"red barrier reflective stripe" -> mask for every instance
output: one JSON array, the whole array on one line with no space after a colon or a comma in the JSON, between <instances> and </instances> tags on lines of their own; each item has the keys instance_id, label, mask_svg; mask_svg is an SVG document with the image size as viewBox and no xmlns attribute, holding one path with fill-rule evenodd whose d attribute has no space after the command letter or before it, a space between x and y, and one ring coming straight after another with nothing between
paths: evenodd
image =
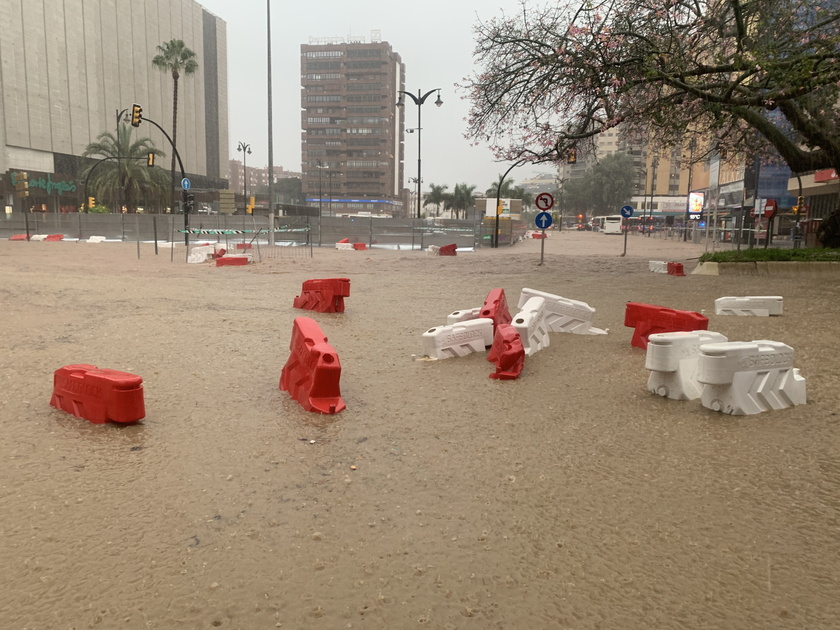
<instances>
[{"instance_id":1,"label":"red barrier reflective stripe","mask_svg":"<svg viewBox=\"0 0 840 630\"><path fill-rule=\"evenodd\" d=\"M340 395L340 380L341 368L338 356L315 321L307 317L297 317L294 321L290 346L291 354L281 372L279 388L288 392L305 410L334 415L347 407Z\"/></svg>"},{"instance_id":2,"label":"red barrier reflective stripe","mask_svg":"<svg viewBox=\"0 0 840 630\"><path fill-rule=\"evenodd\" d=\"M124 423L136 422L145 416L144 396L141 377L130 373L107 369L100 369L93 365L77 364L62 367L54 372L54 389L50 402L52 406L97 424L109 421Z\"/></svg>"}]
</instances>

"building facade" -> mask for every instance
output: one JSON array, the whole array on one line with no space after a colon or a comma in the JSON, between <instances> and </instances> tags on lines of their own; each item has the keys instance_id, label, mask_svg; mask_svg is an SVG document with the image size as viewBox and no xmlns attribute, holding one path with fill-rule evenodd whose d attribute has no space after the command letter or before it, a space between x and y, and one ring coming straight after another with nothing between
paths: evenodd
<instances>
[{"instance_id":1,"label":"building facade","mask_svg":"<svg viewBox=\"0 0 840 630\"><path fill-rule=\"evenodd\" d=\"M314 39L301 47L301 139L302 186L307 205L318 206L324 215L369 214L387 216L404 216L403 171L403 113L396 105L400 91L404 89L404 67L399 56L390 45L374 36L372 42Z\"/></svg>"},{"instance_id":2,"label":"building facade","mask_svg":"<svg viewBox=\"0 0 840 630\"><path fill-rule=\"evenodd\" d=\"M179 38L196 54L197 72L179 79L177 149L194 189L226 188L228 175L228 132L226 23L193 0L134 0L128 3L111 0L3 0L0 4L0 86L0 169L4 206L53 212L79 208L84 196L79 176L91 161L81 157L87 145L104 132L116 133L122 114L130 113L133 103L142 105L144 118L154 120L171 135L173 103L173 76L151 65L159 44ZM157 163L168 165L172 147L162 133L147 122L135 130L139 137L149 137L167 157ZM16 199L14 183L24 171L31 181L47 183L29 187L29 200Z\"/></svg>"}]
</instances>

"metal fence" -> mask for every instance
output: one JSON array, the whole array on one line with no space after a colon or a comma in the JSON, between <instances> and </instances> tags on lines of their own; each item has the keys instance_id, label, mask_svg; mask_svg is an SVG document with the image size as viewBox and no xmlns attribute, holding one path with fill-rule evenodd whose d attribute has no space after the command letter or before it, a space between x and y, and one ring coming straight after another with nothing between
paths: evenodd
<instances>
[{"instance_id":1,"label":"metal fence","mask_svg":"<svg viewBox=\"0 0 840 630\"><path fill-rule=\"evenodd\" d=\"M273 238L269 231L268 218L263 216L192 214L190 218L190 242L222 242L235 248L238 243L257 243L269 252L290 247L334 247L336 242L346 239L352 243L362 243L371 248L422 250L432 245L441 246L455 243L460 250L480 247L485 240L481 222L472 220L429 220L362 217L275 217ZM17 234L62 234L66 240L86 240L92 236L101 236L108 240L135 242L184 242L184 216L179 214L153 214L21 213L6 214L6 221L0 220L0 238L8 238ZM278 248L263 247L273 241Z\"/></svg>"}]
</instances>

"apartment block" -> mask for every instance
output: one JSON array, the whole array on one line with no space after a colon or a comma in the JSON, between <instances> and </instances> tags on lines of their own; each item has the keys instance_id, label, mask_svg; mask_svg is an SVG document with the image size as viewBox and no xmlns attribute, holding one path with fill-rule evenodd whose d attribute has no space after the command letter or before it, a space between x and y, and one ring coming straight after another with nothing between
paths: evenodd
<instances>
[{"instance_id":1,"label":"apartment block","mask_svg":"<svg viewBox=\"0 0 840 630\"><path fill-rule=\"evenodd\" d=\"M404 89L404 64L388 42L379 41L375 34L370 42L329 39L311 39L309 44L301 45L301 124L302 186L307 205L318 206L323 215L366 214L388 216L404 216L403 179L403 113L396 105L400 91Z\"/></svg>"}]
</instances>

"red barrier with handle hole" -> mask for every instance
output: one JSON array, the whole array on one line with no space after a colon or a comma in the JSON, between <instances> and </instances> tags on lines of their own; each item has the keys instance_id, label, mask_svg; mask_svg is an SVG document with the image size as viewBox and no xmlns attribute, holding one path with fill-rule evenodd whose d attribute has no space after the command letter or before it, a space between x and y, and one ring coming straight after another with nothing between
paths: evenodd
<instances>
[{"instance_id":1,"label":"red barrier with handle hole","mask_svg":"<svg viewBox=\"0 0 840 630\"><path fill-rule=\"evenodd\" d=\"M63 366L54 372L54 390L50 401L50 405L96 424L100 424L110 421L121 423L133 423L145 417L144 395L141 377L130 373L107 369L100 369L96 366L85 364Z\"/></svg>"},{"instance_id":2,"label":"red barrier with handle hole","mask_svg":"<svg viewBox=\"0 0 840 630\"><path fill-rule=\"evenodd\" d=\"M487 360L496 364L496 372L489 374L490 379L511 380L518 379L524 366L525 358L525 352L519 332L510 324L500 324L496 329L492 346L487 355Z\"/></svg>"},{"instance_id":3,"label":"red barrier with handle hole","mask_svg":"<svg viewBox=\"0 0 840 630\"><path fill-rule=\"evenodd\" d=\"M290 346L291 354L281 372L279 388L288 392L305 410L326 414L334 414L344 410L346 406L340 394L340 382L341 368L338 356L315 321L307 317L299 317L294 320Z\"/></svg>"},{"instance_id":4,"label":"red barrier with handle hole","mask_svg":"<svg viewBox=\"0 0 840 630\"><path fill-rule=\"evenodd\" d=\"M680 332L688 332L708 329L708 318L700 313L641 303L627 302L625 313L625 326L634 328L631 346L647 350L649 335L657 333Z\"/></svg>"}]
</instances>

